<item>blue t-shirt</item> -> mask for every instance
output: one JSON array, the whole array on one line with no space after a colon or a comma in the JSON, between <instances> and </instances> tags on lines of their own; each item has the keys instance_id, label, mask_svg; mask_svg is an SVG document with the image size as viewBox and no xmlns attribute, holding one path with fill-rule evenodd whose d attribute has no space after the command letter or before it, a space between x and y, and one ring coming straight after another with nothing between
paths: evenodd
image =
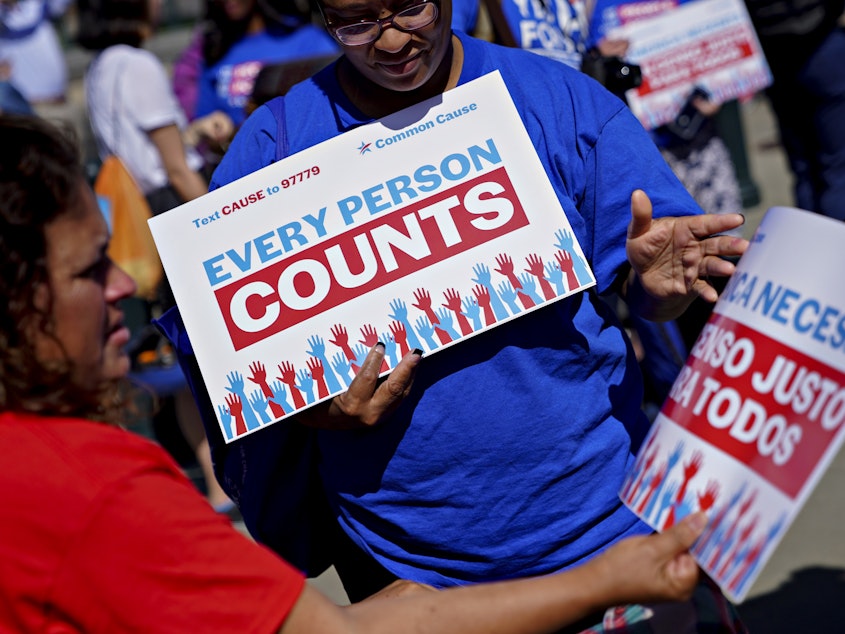
<instances>
[{"instance_id":1,"label":"blue t-shirt","mask_svg":"<svg viewBox=\"0 0 845 634\"><path fill-rule=\"evenodd\" d=\"M229 115L236 126L241 124L245 117L243 109L252 92L255 79L262 67L268 64L339 54L339 47L323 28L308 24L291 31L266 30L246 36L234 44L218 62L202 69L195 116L203 116L219 110Z\"/></svg>"},{"instance_id":2,"label":"blue t-shirt","mask_svg":"<svg viewBox=\"0 0 845 634\"><path fill-rule=\"evenodd\" d=\"M389 420L374 429L314 432L319 459L316 463L329 502L342 527L353 540L394 574L440 587L477 581L545 574L578 564L626 536L650 531L620 501L617 494L649 422L640 410L642 387L636 359L616 316L597 293L613 290L627 270L625 245L632 190L642 187L652 199L656 216L701 213L625 105L584 74L529 52L497 46L457 33L465 52L460 84L499 69L552 185L596 276L597 286L488 331L422 360L411 394ZM275 475L292 428L277 425L224 446L219 430L210 429L211 441L232 495L242 501L248 526L259 539L270 540L300 519L278 511L289 506L285 496L303 492L291 475L286 489ZM369 121L341 92L332 66L293 88L286 96L286 136L292 154ZM228 183L274 161L278 126L272 110L264 105L246 120L216 172L211 187Z\"/></svg>"},{"instance_id":3,"label":"blue t-shirt","mask_svg":"<svg viewBox=\"0 0 845 634\"><path fill-rule=\"evenodd\" d=\"M479 0L453 0L452 5L452 29L468 33L472 33L476 27L479 9Z\"/></svg>"}]
</instances>

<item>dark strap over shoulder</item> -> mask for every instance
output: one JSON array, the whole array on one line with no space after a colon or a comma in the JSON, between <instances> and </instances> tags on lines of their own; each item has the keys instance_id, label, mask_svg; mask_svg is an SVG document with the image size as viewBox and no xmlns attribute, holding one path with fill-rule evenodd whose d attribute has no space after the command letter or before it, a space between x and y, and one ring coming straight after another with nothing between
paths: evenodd
<instances>
[{"instance_id":1,"label":"dark strap over shoulder","mask_svg":"<svg viewBox=\"0 0 845 634\"><path fill-rule=\"evenodd\" d=\"M285 102L284 97L276 97L266 103L276 119L277 125L275 160L278 161L288 156L289 152L288 141L286 130L285 107Z\"/></svg>"}]
</instances>

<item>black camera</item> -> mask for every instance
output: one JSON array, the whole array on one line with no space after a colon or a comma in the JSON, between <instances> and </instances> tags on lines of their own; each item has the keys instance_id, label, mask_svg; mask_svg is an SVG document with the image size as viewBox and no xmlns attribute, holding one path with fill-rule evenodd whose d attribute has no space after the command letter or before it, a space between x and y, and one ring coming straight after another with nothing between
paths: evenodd
<instances>
[{"instance_id":1,"label":"black camera","mask_svg":"<svg viewBox=\"0 0 845 634\"><path fill-rule=\"evenodd\" d=\"M696 86L688 97L685 103L674 120L665 125L666 129L681 140L687 142L692 140L708 122L708 118L695 107L695 101L699 98L709 100L710 96L709 92L702 87Z\"/></svg>"},{"instance_id":2,"label":"black camera","mask_svg":"<svg viewBox=\"0 0 845 634\"><path fill-rule=\"evenodd\" d=\"M618 56L603 56L595 49L591 49L583 58L581 70L601 83L611 92L623 98L626 91L642 85L642 72L640 66L628 62Z\"/></svg>"}]
</instances>

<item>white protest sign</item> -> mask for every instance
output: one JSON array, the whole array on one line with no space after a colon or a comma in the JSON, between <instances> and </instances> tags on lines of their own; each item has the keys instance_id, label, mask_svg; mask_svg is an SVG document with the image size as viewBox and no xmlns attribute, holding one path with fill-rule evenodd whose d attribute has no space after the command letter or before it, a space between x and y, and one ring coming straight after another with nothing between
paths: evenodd
<instances>
[{"instance_id":1,"label":"white protest sign","mask_svg":"<svg viewBox=\"0 0 845 634\"><path fill-rule=\"evenodd\" d=\"M385 373L409 350L417 348L430 355L545 304L593 286L594 278L498 71L418 105L309 148L149 221L225 439L233 440L345 391L370 348L379 340L386 344Z\"/></svg>"},{"instance_id":2,"label":"white protest sign","mask_svg":"<svg viewBox=\"0 0 845 634\"><path fill-rule=\"evenodd\" d=\"M695 510L707 510L710 523L692 551L699 563L733 601L741 601L841 445L845 430L845 288L838 276L844 264L845 223L797 209L775 207L766 213L677 379L640 452L620 494L624 502L655 529L664 529Z\"/></svg>"},{"instance_id":3,"label":"white protest sign","mask_svg":"<svg viewBox=\"0 0 845 634\"><path fill-rule=\"evenodd\" d=\"M695 0L644 18L642 9L650 4L641 2L623 4L615 8L620 26L609 31L608 37L629 39L629 48L624 59L641 67L643 80L639 87L625 92L630 108L646 128L654 128L674 120L695 86L702 86L710 95L710 100L716 104L737 98L747 97L771 85L772 77L746 9L741 0Z\"/></svg>"}]
</instances>

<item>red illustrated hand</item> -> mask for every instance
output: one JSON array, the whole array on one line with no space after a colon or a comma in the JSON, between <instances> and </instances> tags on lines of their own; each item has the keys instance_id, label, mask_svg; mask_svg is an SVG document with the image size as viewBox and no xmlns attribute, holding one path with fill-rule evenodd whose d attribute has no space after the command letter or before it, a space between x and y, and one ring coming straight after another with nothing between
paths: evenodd
<instances>
[{"instance_id":1,"label":"red illustrated hand","mask_svg":"<svg viewBox=\"0 0 845 634\"><path fill-rule=\"evenodd\" d=\"M537 278L541 289L545 299L548 300L553 299L555 295L554 291L545 276L545 272L543 260L536 254L530 254L526 259L528 265L527 272Z\"/></svg>"},{"instance_id":2,"label":"red illustrated hand","mask_svg":"<svg viewBox=\"0 0 845 634\"><path fill-rule=\"evenodd\" d=\"M294 407L298 409L305 406L305 402L301 392L296 386L296 375L294 366L289 362L285 362L277 367L279 368L280 374L277 378L288 386L294 402Z\"/></svg>"},{"instance_id":3,"label":"red illustrated hand","mask_svg":"<svg viewBox=\"0 0 845 634\"><path fill-rule=\"evenodd\" d=\"M333 338L329 342L341 349L346 357L348 361L354 361L356 357L354 352L351 348L349 344L348 332L344 326L337 324L331 328L331 333Z\"/></svg>"},{"instance_id":4,"label":"red illustrated hand","mask_svg":"<svg viewBox=\"0 0 845 634\"><path fill-rule=\"evenodd\" d=\"M359 342L368 347L374 346L378 341L378 334L374 327L370 324L365 324L361 329L362 338Z\"/></svg>"},{"instance_id":5,"label":"red illustrated hand","mask_svg":"<svg viewBox=\"0 0 845 634\"><path fill-rule=\"evenodd\" d=\"M322 361L319 359L314 357L310 357L307 362L307 367L310 372L312 377L317 384L318 388L318 397L321 398L327 397L329 393L327 385L325 381L325 370Z\"/></svg>"},{"instance_id":6,"label":"red illustrated hand","mask_svg":"<svg viewBox=\"0 0 845 634\"><path fill-rule=\"evenodd\" d=\"M512 258L506 254L500 254L496 259L496 261L498 268L494 270L507 278L515 290L518 290L522 288L521 282L515 274L514 269L514 264Z\"/></svg>"},{"instance_id":7,"label":"red illustrated hand","mask_svg":"<svg viewBox=\"0 0 845 634\"><path fill-rule=\"evenodd\" d=\"M225 400L231 415L235 420L235 432L236 436L246 433L247 430L243 414L243 406L240 397L234 394L228 394Z\"/></svg>"},{"instance_id":8,"label":"red illustrated hand","mask_svg":"<svg viewBox=\"0 0 845 634\"><path fill-rule=\"evenodd\" d=\"M410 351L407 339L407 332L403 323L398 321L394 321L390 323L389 328L391 334L399 347L401 356L405 356Z\"/></svg>"},{"instance_id":9,"label":"red illustrated hand","mask_svg":"<svg viewBox=\"0 0 845 634\"><path fill-rule=\"evenodd\" d=\"M568 251L560 250L555 253L555 257L562 271L565 275L566 279L567 290L571 291L579 287L579 283L574 272L574 263L571 255Z\"/></svg>"},{"instance_id":10,"label":"red illustrated hand","mask_svg":"<svg viewBox=\"0 0 845 634\"><path fill-rule=\"evenodd\" d=\"M425 289L417 289L414 293L414 298L416 303L412 304L414 307L424 312L433 326L440 323L438 317L432 308L432 300L429 292Z\"/></svg>"}]
</instances>

